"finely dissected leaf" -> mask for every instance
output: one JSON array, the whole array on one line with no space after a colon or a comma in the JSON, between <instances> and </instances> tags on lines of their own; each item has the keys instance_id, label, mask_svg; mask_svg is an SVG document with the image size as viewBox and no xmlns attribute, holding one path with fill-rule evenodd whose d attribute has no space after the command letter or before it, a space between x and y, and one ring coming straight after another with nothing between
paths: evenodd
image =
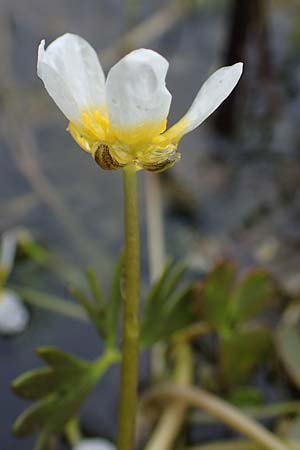
<instances>
[{"instance_id":1,"label":"finely dissected leaf","mask_svg":"<svg viewBox=\"0 0 300 450\"><path fill-rule=\"evenodd\" d=\"M195 317L192 310L191 293L191 288L189 287L182 293L171 299L173 303L174 301L172 308L166 308L165 320L162 320L160 332L156 335L156 341L167 339L171 337L175 333L183 329L195 321Z\"/></svg>"},{"instance_id":2,"label":"finely dissected leaf","mask_svg":"<svg viewBox=\"0 0 300 450\"><path fill-rule=\"evenodd\" d=\"M181 330L195 321L195 317L192 308L191 293L192 289L189 285L185 290L178 293L176 292L166 300L164 304L163 303L159 312L159 316L153 325L151 332L146 332L142 329L140 341L142 346L146 348L161 340L167 340L175 333Z\"/></svg>"},{"instance_id":3,"label":"finely dissected leaf","mask_svg":"<svg viewBox=\"0 0 300 450\"><path fill-rule=\"evenodd\" d=\"M294 306L294 305L288 309L280 323L276 332L276 343L279 354L285 368L290 378L295 385L300 389L300 305Z\"/></svg>"},{"instance_id":4,"label":"finely dissected leaf","mask_svg":"<svg viewBox=\"0 0 300 450\"><path fill-rule=\"evenodd\" d=\"M77 413L81 404L102 375L112 363L116 362L119 357L117 352L108 352L100 359L93 363L89 363L52 347L44 347L38 351L39 356L43 358L49 365L50 367L34 370L18 377L13 384L13 389L22 397L35 399L40 398L38 402L32 405L21 414L16 421L13 428L15 435L20 437L28 435L36 431L40 431L47 435L60 432L68 421Z\"/></svg>"},{"instance_id":5,"label":"finely dissected leaf","mask_svg":"<svg viewBox=\"0 0 300 450\"><path fill-rule=\"evenodd\" d=\"M141 344L147 346L160 339L161 333L161 329L166 326L168 322L172 320L169 316L173 314L172 310L180 300L183 294L176 293L176 289L182 278L185 270L182 265L174 265L170 262L166 267L161 276L156 283L154 283L150 291L146 300L141 328Z\"/></svg>"},{"instance_id":6,"label":"finely dissected leaf","mask_svg":"<svg viewBox=\"0 0 300 450\"><path fill-rule=\"evenodd\" d=\"M49 269L53 272L57 274L61 280L65 283L80 286L84 282L84 278L82 273L65 261L45 247L36 242L31 239L24 239L19 242L19 245L23 252L33 261L38 265Z\"/></svg>"},{"instance_id":7,"label":"finely dissected leaf","mask_svg":"<svg viewBox=\"0 0 300 450\"><path fill-rule=\"evenodd\" d=\"M196 292L196 308L212 327L219 331L227 328L229 319L228 314L228 308L236 279L236 269L234 265L229 262L221 262L211 272L204 283Z\"/></svg>"},{"instance_id":8,"label":"finely dissected leaf","mask_svg":"<svg viewBox=\"0 0 300 450\"><path fill-rule=\"evenodd\" d=\"M49 433L53 433L61 431L65 424L78 410L82 402L86 397L94 385L96 380L92 377L90 373L74 375L71 379L69 376L61 381L56 391L47 396L29 408L22 414L18 418L13 428L14 434L20 437L29 435L38 430L43 430Z\"/></svg>"},{"instance_id":9,"label":"finely dissected leaf","mask_svg":"<svg viewBox=\"0 0 300 450\"><path fill-rule=\"evenodd\" d=\"M254 271L249 272L236 289L233 297L231 306L232 318L236 323L249 320L263 310L266 304L272 297L275 291L275 283L273 278L268 272L264 271L252 270Z\"/></svg>"},{"instance_id":10,"label":"finely dissected leaf","mask_svg":"<svg viewBox=\"0 0 300 450\"><path fill-rule=\"evenodd\" d=\"M95 326L101 337L105 336L105 326L104 311L98 308L98 305L95 306L89 299L84 292L79 289L72 287L70 289L70 293L86 313L87 316L90 320Z\"/></svg>"},{"instance_id":11,"label":"finely dissected leaf","mask_svg":"<svg viewBox=\"0 0 300 450\"><path fill-rule=\"evenodd\" d=\"M227 386L232 386L247 382L252 373L253 369L257 366L268 353L271 348L272 341L269 329L262 327L254 327L250 329L239 330L228 336L221 338L220 347L220 359L222 375Z\"/></svg>"},{"instance_id":12,"label":"finely dissected leaf","mask_svg":"<svg viewBox=\"0 0 300 450\"><path fill-rule=\"evenodd\" d=\"M143 317L143 321L142 328L146 329L149 325L151 326L152 319L155 317L159 308L161 299L161 294L164 285L167 281L170 274L172 270L172 262L170 261L166 266L161 275L151 288L149 293L146 299L144 308Z\"/></svg>"},{"instance_id":13,"label":"finely dissected leaf","mask_svg":"<svg viewBox=\"0 0 300 450\"><path fill-rule=\"evenodd\" d=\"M95 305L91 303L89 299L84 292L76 288L72 287L69 289L70 293L85 312L87 316L90 320L95 326L100 336L104 336L105 332L104 328L105 328L104 322L103 311L98 309Z\"/></svg>"},{"instance_id":14,"label":"finely dissected leaf","mask_svg":"<svg viewBox=\"0 0 300 450\"><path fill-rule=\"evenodd\" d=\"M121 254L116 265L113 278L111 287L110 294L105 307L106 321L105 328L106 330L107 342L110 346L114 345L117 337L119 320L120 310L122 299L122 290L121 286L122 276L124 264L124 254Z\"/></svg>"},{"instance_id":15,"label":"finely dissected leaf","mask_svg":"<svg viewBox=\"0 0 300 450\"><path fill-rule=\"evenodd\" d=\"M92 298L80 289L71 287L70 291L75 299L85 311L91 322L95 325L98 332L106 341L111 348L114 345L117 337L119 317L120 309L122 298L121 287L122 273L124 262L124 257L122 254L117 262L114 273L110 292L107 301L104 301L100 288L100 287L94 274L90 269L87 273L87 277L92 296Z\"/></svg>"}]
</instances>

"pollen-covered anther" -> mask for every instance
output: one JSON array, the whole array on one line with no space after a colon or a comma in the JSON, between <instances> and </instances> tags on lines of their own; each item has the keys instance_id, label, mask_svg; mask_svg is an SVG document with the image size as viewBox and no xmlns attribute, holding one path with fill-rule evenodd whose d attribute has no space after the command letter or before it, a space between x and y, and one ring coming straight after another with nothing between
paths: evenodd
<instances>
[{"instance_id":1,"label":"pollen-covered anther","mask_svg":"<svg viewBox=\"0 0 300 450\"><path fill-rule=\"evenodd\" d=\"M159 161L147 162L142 164L142 168L145 170L152 172L158 172L156 173L162 172L170 168L181 158L181 154L180 153L176 151L177 152L170 156L163 160Z\"/></svg>"},{"instance_id":2,"label":"pollen-covered anther","mask_svg":"<svg viewBox=\"0 0 300 450\"><path fill-rule=\"evenodd\" d=\"M111 154L109 145L107 143L99 142L100 143L95 143L93 147L93 155L96 162L102 169L107 170L116 170L120 168L124 167L124 164L119 163Z\"/></svg>"}]
</instances>

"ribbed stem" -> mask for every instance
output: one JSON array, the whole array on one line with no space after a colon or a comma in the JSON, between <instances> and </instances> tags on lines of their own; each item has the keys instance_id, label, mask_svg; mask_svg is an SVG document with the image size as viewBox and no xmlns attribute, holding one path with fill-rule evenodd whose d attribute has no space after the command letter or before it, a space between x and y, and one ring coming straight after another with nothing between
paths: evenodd
<instances>
[{"instance_id":1,"label":"ribbed stem","mask_svg":"<svg viewBox=\"0 0 300 450\"><path fill-rule=\"evenodd\" d=\"M126 167L123 172L125 205L125 292L123 320L122 358L121 369L121 388L119 418L117 442L117 446L118 450L133 450L134 446L137 400L138 370L139 321L140 281L140 246L137 177L135 169L131 167Z\"/></svg>"}]
</instances>

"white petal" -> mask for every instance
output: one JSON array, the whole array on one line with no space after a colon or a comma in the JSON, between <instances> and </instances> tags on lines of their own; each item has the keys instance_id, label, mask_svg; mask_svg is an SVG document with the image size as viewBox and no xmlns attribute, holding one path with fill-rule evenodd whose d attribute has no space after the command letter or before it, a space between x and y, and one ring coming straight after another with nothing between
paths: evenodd
<instances>
[{"instance_id":1,"label":"white petal","mask_svg":"<svg viewBox=\"0 0 300 450\"><path fill-rule=\"evenodd\" d=\"M54 41L45 49L45 41L42 41L39 47L37 69L38 75L43 81L48 92L58 106L69 120L78 122L80 118L80 111L92 108L96 108L102 110L105 106L105 77L97 55L95 51L87 41L77 35L69 34L65 34Z\"/></svg>"},{"instance_id":2,"label":"white petal","mask_svg":"<svg viewBox=\"0 0 300 450\"><path fill-rule=\"evenodd\" d=\"M243 68L243 63L237 63L233 65L221 68L212 74L202 86L190 108L183 118L167 131L164 135L181 135L180 137L198 127L208 116L212 114L229 95L237 84L242 74Z\"/></svg>"},{"instance_id":3,"label":"white petal","mask_svg":"<svg viewBox=\"0 0 300 450\"><path fill-rule=\"evenodd\" d=\"M89 439L85 439L80 441L73 449L74 450L116 450L115 446L109 442L103 439L97 438L93 438Z\"/></svg>"},{"instance_id":4,"label":"white petal","mask_svg":"<svg viewBox=\"0 0 300 450\"><path fill-rule=\"evenodd\" d=\"M152 125L152 133L160 132L162 123L164 124L168 115L171 101L171 95L167 89L165 83L165 79L169 65L166 59L154 51L146 49L139 49L130 53L118 62L110 71L107 78L106 91L109 115L112 126L118 135L118 130L122 130L139 128L145 125Z\"/></svg>"},{"instance_id":5,"label":"white petal","mask_svg":"<svg viewBox=\"0 0 300 450\"><path fill-rule=\"evenodd\" d=\"M7 334L14 334L22 332L26 327L28 323L29 319L29 315L27 310L17 295L13 291L5 290L0 292L0 333Z\"/></svg>"}]
</instances>

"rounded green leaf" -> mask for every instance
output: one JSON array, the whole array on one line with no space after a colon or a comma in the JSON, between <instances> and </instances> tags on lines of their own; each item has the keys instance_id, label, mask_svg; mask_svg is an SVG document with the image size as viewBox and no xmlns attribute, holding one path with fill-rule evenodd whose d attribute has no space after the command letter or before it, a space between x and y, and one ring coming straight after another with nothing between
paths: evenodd
<instances>
[{"instance_id":1,"label":"rounded green leaf","mask_svg":"<svg viewBox=\"0 0 300 450\"><path fill-rule=\"evenodd\" d=\"M200 314L212 327L218 331L221 331L227 328L229 324L229 315L228 308L233 291L236 279L236 269L234 265L229 262L225 261L215 266L215 267L208 276L204 283L196 291L196 309Z\"/></svg>"},{"instance_id":2,"label":"rounded green leaf","mask_svg":"<svg viewBox=\"0 0 300 450\"><path fill-rule=\"evenodd\" d=\"M231 314L235 323L240 322L247 321L261 312L267 303L271 300L275 293L275 282L273 277L266 271L252 270L246 276L240 283L236 289L232 299Z\"/></svg>"},{"instance_id":3,"label":"rounded green leaf","mask_svg":"<svg viewBox=\"0 0 300 450\"><path fill-rule=\"evenodd\" d=\"M266 356L271 348L272 340L270 330L264 327L257 327L249 329L240 330L231 334L230 336L222 337L220 344L220 359L221 371L226 385L229 387L247 382L253 371L257 366Z\"/></svg>"},{"instance_id":4,"label":"rounded green leaf","mask_svg":"<svg viewBox=\"0 0 300 450\"><path fill-rule=\"evenodd\" d=\"M287 372L292 382L300 389L300 305L293 305L287 310L278 326L276 333L276 346L283 365Z\"/></svg>"}]
</instances>

